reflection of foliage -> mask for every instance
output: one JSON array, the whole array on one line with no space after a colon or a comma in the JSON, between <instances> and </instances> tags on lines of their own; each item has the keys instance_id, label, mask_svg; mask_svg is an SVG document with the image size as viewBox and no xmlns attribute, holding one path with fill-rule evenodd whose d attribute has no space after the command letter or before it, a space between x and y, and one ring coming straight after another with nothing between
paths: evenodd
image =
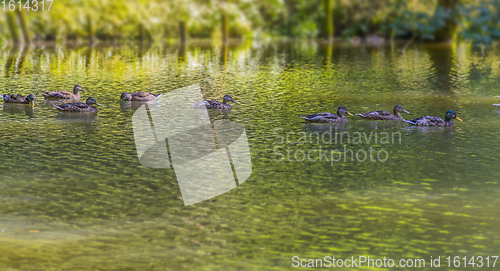
<instances>
[{"instance_id":1,"label":"reflection of foliage","mask_svg":"<svg viewBox=\"0 0 500 271\"><path fill-rule=\"evenodd\" d=\"M190 35L196 38L219 37L221 32L221 14L227 14L230 37L239 37L264 34L272 36L278 35L302 38L312 38L324 35L327 14L324 0L195 0L180 1L114 0L58 0L52 7L51 12L27 12L32 33L48 40L61 39L74 39L88 37L87 25L91 20L94 25L96 37L102 40L135 39L140 36L139 29L144 29L146 35L161 38L175 38L179 36L179 21L185 21ZM403 38L413 37L429 40L443 40L455 37L468 39L481 44L489 44L500 38L500 17L498 11L500 7L500 0L482 0L476 1L454 0L422 0L418 1L390 0L333 0L333 20L335 35L350 38L356 36L365 37L376 34L388 37ZM0 36L9 37L9 32L0 28ZM5 24L5 16L0 16L0 24Z\"/></svg>"}]
</instances>

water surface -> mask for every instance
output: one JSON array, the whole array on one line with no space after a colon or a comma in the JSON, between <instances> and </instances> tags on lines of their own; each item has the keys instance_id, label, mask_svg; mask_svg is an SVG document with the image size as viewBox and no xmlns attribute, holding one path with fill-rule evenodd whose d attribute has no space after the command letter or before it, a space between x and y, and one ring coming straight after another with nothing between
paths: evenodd
<instances>
[{"instance_id":1,"label":"water surface","mask_svg":"<svg viewBox=\"0 0 500 271\"><path fill-rule=\"evenodd\" d=\"M490 104L499 102L499 50L476 49L466 44L437 45L412 44L403 55L400 43L378 46L338 44L272 42L228 45L206 44L148 46L42 47L0 49L0 89L2 93L34 94L37 98L35 108L1 105L0 116L1 153L0 160L0 268L15 270L49 270L53 269L104 270L288 270L294 256L309 258L367 256L374 258L422 258L456 256L493 256L500 252L499 209L499 137L500 110ZM239 103L227 114L214 114L212 119L231 120L244 125L249 141L253 172L245 183L225 194L191 206L184 206L174 170L145 168L139 163L135 147L131 119L134 110L118 102L121 92L146 91L164 93L197 83L201 85L204 99L219 99L230 93ZM319 112L333 112L343 104L354 114L374 110L391 110L398 103L411 112L410 118L429 115L443 117L447 110L455 110L463 122L456 121L454 127L442 129L413 128L401 122L373 122L351 117L345 125L306 125L299 116ZM103 105L96 116L63 116L40 96L41 92L59 89L70 91L75 84L81 84L87 91L82 98L92 96ZM330 132L362 136L362 141L327 142L316 139ZM382 155L381 159L355 159L371 150ZM347 151L340 161L332 161L332 152L338 158L337 150ZM328 152L328 160L317 160L320 149ZM380 140L390 134L389 143ZM379 138L366 141L370 134Z\"/></svg>"}]
</instances>

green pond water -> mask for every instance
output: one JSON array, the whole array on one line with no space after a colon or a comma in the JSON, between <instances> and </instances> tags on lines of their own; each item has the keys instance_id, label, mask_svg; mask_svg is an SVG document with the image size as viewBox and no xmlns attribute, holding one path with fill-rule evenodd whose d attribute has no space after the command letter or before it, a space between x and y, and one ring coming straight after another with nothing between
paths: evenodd
<instances>
[{"instance_id":1,"label":"green pond water","mask_svg":"<svg viewBox=\"0 0 500 271\"><path fill-rule=\"evenodd\" d=\"M175 44L149 47L134 45L85 47L53 46L14 49L0 48L0 93L35 94L36 107L0 105L0 270L287 270L292 268L292 257L309 258L365 256L378 259L426 258L426 269L430 269L430 259L441 256L441 267L448 265L446 257L497 256L500 250L500 200L499 145L500 110L491 104L498 102L500 93L499 49L477 49L462 43L447 45L411 44L405 53L401 53L402 44L375 46L340 44L270 42L228 45L193 43L186 47ZM238 103L229 113L211 113L211 119L230 120L245 126L251 157L252 173L248 180L227 193L190 206L184 204L174 170L146 168L138 160L132 126L132 110L118 101L122 92L149 91L155 93L165 93L197 83L201 85L204 98L221 100L225 94L231 94ZM343 104L353 113L391 109L400 103L411 113L407 118L431 115L443 118L447 110L454 110L463 121L450 128L413 128L402 122L367 121L354 116L344 125L308 125L299 117L310 113L333 112ZM60 89L71 91L75 83L87 90L82 99L92 96L103 105L95 117L62 114L42 99L41 92ZM351 136L349 142L323 142L330 132ZM319 161L319 149L329 154Z\"/></svg>"}]
</instances>

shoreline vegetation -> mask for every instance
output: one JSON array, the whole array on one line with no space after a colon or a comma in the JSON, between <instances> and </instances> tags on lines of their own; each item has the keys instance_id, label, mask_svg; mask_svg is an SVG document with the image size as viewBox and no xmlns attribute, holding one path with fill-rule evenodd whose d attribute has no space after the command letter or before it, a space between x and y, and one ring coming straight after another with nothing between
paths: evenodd
<instances>
[{"instance_id":1,"label":"shoreline vegetation","mask_svg":"<svg viewBox=\"0 0 500 271\"><path fill-rule=\"evenodd\" d=\"M370 1L318 0L308 1L302 0L269 1L255 0L187 1L147 2L138 0L132 1L119 0L107 2L93 0L77 3L66 0L60 0L55 3L50 11L29 11L16 7L14 11L3 11L4 15L0 17L0 24L8 26L0 31L0 45L16 45L45 42L86 44L92 46L101 42L116 44L134 41L142 43L173 42L187 43L193 40L216 40L226 43L250 39L264 40L275 38L318 40L329 43L341 40L356 44L362 42L377 44L390 40L406 40L408 45L415 41L438 42L448 42L454 40L470 40L473 44L492 46L500 37L500 19L496 12L500 7L500 0L483 0L472 2L457 0L439 0L417 1L381 0Z\"/></svg>"}]
</instances>

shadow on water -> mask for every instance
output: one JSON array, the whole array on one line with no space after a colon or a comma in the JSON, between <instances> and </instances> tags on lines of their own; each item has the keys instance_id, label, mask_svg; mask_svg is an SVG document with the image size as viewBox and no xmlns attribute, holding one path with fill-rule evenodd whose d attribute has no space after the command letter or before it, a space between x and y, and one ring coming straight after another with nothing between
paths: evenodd
<instances>
[{"instance_id":1,"label":"shadow on water","mask_svg":"<svg viewBox=\"0 0 500 271\"><path fill-rule=\"evenodd\" d=\"M320 124L306 123L306 124L302 126L302 131L313 133L319 133L321 137L321 135L330 133L334 134L336 133L345 131L348 126L348 123L340 123L334 124L336 123L328 124Z\"/></svg>"},{"instance_id":2,"label":"shadow on water","mask_svg":"<svg viewBox=\"0 0 500 271\"><path fill-rule=\"evenodd\" d=\"M78 130L84 129L87 134L91 134L95 132L95 129L99 121L98 114L96 113L85 112L81 113L71 112L60 112L55 115L55 120L65 123L69 124L69 129L73 129Z\"/></svg>"},{"instance_id":3,"label":"shadow on water","mask_svg":"<svg viewBox=\"0 0 500 271\"><path fill-rule=\"evenodd\" d=\"M35 117L34 116L35 111L35 107L32 106L27 104L18 104L8 103L4 103L3 106L3 111L8 113L11 114L25 114L31 118Z\"/></svg>"}]
</instances>

